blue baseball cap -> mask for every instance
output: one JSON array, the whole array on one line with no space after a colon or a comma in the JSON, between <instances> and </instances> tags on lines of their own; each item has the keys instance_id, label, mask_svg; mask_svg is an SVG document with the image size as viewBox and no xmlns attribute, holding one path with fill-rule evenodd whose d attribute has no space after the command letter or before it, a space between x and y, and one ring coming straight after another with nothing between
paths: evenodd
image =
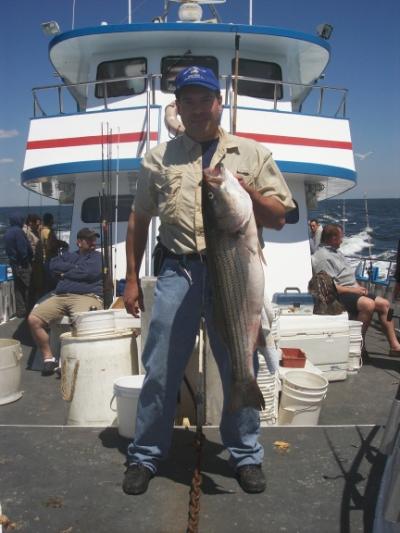
<instances>
[{"instance_id":1,"label":"blue baseball cap","mask_svg":"<svg viewBox=\"0 0 400 533\"><path fill-rule=\"evenodd\" d=\"M176 77L175 84L176 88L175 92L179 91L183 88L189 86L201 86L213 91L220 92L220 87L219 82L214 73L211 69L205 67L191 66L181 70Z\"/></svg>"}]
</instances>

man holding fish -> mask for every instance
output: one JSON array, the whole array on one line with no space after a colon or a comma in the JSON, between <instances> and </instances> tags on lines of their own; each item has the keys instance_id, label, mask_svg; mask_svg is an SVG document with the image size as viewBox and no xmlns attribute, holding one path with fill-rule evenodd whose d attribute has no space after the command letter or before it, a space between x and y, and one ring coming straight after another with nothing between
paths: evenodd
<instances>
[{"instance_id":1,"label":"man holding fish","mask_svg":"<svg viewBox=\"0 0 400 533\"><path fill-rule=\"evenodd\" d=\"M176 79L176 104L185 129L184 134L151 150L143 160L135 201L129 221L126 246L127 254L127 271L124 298L127 311L137 317L143 308L143 297L140 285L139 271L146 244L149 225L153 216L160 216L159 235L163 258L162 266L157 281L149 331L142 357L146 375L139 398L134 439L128 448L128 464L122 488L127 494L140 494L146 491L150 480L156 473L159 462L167 456L171 441L177 396L185 368L193 349L201 318L205 318L209 341L220 372L224 395L224 403L220 429L223 444L230 453L230 463L243 490L252 494L265 491L265 479L262 470L263 448L258 439L260 427L259 411L263 406L263 398L256 381L254 370L254 352L259 340L261 310L263 305L264 277L257 226L281 229L285 222L285 213L294 207L290 192L269 151L254 141L230 135L220 128L222 100L218 81L211 69L193 66L180 71Z\"/></svg>"}]
</instances>

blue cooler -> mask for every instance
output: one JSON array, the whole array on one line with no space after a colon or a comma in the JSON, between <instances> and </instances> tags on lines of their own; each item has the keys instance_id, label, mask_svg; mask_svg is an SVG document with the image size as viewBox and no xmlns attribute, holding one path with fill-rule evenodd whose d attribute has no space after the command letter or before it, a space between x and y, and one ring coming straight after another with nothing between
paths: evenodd
<instances>
[{"instance_id":1,"label":"blue cooler","mask_svg":"<svg viewBox=\"0 0 400 533\"><path fill-rule=\"evenodd\" d=\"M8 268L9 268L7 264L0 264L0 282L3 282L8 280L9 279L8 272Z\"/></svg>"},{"instance_id":2,"label":"blue cooler","mask_svg":"<svg viewBox=\"0 0 400 533\"><path fill-rule=\"evenodd\" d=\"M280 313L288 315L292 314L301 315L309 315L313 314L314 302L313 296L309 293L302 293L298 287L286 287L283 293L274 293L272 300L272 303L280 308Z\"/></svg>"}]
</instances>

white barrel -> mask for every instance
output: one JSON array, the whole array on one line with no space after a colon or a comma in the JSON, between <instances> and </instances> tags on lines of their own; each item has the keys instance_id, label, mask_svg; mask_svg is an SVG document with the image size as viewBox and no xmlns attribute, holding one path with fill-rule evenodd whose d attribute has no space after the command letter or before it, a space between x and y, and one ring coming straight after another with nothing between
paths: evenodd
<instances>
[{"instance_id":1,"label":"white barrel","mask_svg":"<svg viewBox=\"0 0 400 533\"><path fill-rule=\"evenodd\" d=\"M21 378L21 368L20 361L22 357L22 352L20 342L13 339L0 339L0 405L2 405L16 401L23 395L23 391L20 390Z\"/></svg>"},{"instance_id":2,"label":"white barrel","mask_svg":"<svg viewBox=\"0 0 400 533\"><path fill-rule=\"evenodd\" d=\"M134 374L138 372L138 364L136 339L129 330L94 336L83 336L75 337L69 332L61 335L61 385L63 398L67 403L66 425L94 426L102 427L116 424L116 416L111 407L111 402L113 394L113 382L122 375Z\"/></svg>"},{"instance_id":3,"label":"white barrel","mask_svg":"<svg viewBox=\"0 0 400 533\"><path fill-rule=\"evenodd\" d=\"M288 371L285 375L283 380L281 400L279 409L278 418L280 425L295 425L304 426L317 425L323 400L325 398L328 386L328 382L325 377L305 370L299 371Z\"/></svg>"},{"instance_id":4,"label":"white barrel","mask_svg":"<svg viewBox=\"0 0 400 533\"><path fill-rule=\"evenodd\" d=\"M123 376L114 381L114 397L116 397L118 425L118 431L121 436L132 439L134 435L135 428L137 404L145 375L130 375L128 376Z\"/></svg>"}]
</instances>

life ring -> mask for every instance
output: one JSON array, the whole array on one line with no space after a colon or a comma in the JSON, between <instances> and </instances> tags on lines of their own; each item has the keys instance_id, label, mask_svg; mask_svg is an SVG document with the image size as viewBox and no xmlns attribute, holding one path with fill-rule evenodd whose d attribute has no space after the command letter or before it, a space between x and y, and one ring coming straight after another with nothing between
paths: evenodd
<instances>
[{"instance_id":1,"label":"life ring","mask_svg":"<svg viewBox=\"0 0 400 533\"><path fill-rule=\"evenodd\" d=\"M170 133L175 136L182 134L185 130L185 128L178 116L177 108L175 100L165 107L165 114L164 121L167 128Z\"/></svg>"}]
</instances>

